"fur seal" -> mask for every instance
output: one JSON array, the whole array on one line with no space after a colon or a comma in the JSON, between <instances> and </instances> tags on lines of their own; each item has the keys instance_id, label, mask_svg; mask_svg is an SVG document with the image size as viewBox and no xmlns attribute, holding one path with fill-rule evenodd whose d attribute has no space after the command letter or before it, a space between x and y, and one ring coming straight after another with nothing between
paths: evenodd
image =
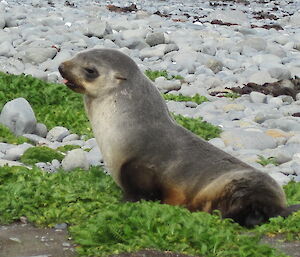
<instances>
[{"instance_id":1,"label":"fur seal","mask_svg":"<svg viewBox=\"0 0 300 257\"><path fill-rule=\"evenodd\" d=\"M284 192L277 182L268 175L254 168L210 144L179 125L171 117L165 102L156 88L152 83L140 70L132 59L119 51L110 49L93 49L79 53L70 60L64 62L59 66L59 70L69 88L84 95L85 106L93 131L107 167L111 173L115 182L123 189L125 199L131 201L137 201L141 199L152 200L159 200L163 203L183 206L192 211L204 211L210 213L214 210L219 210L224 218L230 218L244 226L250 227L265 222L271 217L280 215L286 216L300 208L300 205L287 207Z\"/></svg>"}]
</instances>

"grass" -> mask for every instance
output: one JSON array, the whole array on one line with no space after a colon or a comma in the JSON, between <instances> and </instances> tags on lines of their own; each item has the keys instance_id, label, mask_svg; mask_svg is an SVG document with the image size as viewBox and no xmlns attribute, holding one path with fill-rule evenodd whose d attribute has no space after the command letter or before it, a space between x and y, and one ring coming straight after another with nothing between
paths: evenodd
<instances>
[{"instance_id":1,"label":"grass","mask_svg":"<svg viewBox=\"0 0 300 257\"><path fill-rule=\"evenodd\" d=\"M147 70L146 69L145 74L149 79L153 81L157 78L160 77L164 77L169 80L174 79L181 80L185 79L182 76L178 75L174 75L170 76L166 70Z\"/></svg>"},{"instance_id":2,"label":"grass","mask_svg":"<svg viewBox=\"0 0 300 257\"><path fill-rule=\"evenodd\" d=\"M219 216L200 212L191 213L184 208L165 205L153 202L125 203L121 202L121 192L109 176L105 175L101 169L94 167L87 171L78 169L71 172L46 173L33 166L31 170L24 167L6 167L0 167L0 224L8 224L25 215L29 221L41 226L53 226L60 223L68 223L70 232L75 242L79 244L78 251L82 256L107 256L114 253L134 251L145 248L176 251L191 254L210 256L266 256L270 257L285 256L272 248L258 243L262 235L275 235L280 234L288 240L300 240L300 216L299 212L286 219L275 218L269 223L249 231L228 220L222 220ZM29 76L17 76L0 73L0 109L8 101L17 97L24 97L30 102L36 114L38 121L46 124L49 129L58 125L68 127L73 133L91 135L89 123L85 115L81 96L69 90L63 85L46 83ZM219 134L221 129L204 122L200 119L191 119L175 114L176 121L207 140ZM285 188L289 204L300 202L300 183L289 183ZM1 141L7 140L12 143L19 143L22 139L15 137L4 128L0 128ZM32 152L27 158L30 162L41 161L41 148L30 148ZM53 156L53 152L43 148L46 157ZM65 152L72 148L65 147L59 150Z\"/></svg>"},{"instance_id":3,"label":"grass","mask_svg":"<svg viewBox=\"0 0 300 257\"><path fill-rule=\"evenodd\" d=\"M136 251L144 248L175 251L188 254L208 256L266 256L270 257L285 256L272 248L258 243L262 235L282 234L288 239L300 239L300 213L296 213L287 219L275 218L269 223L251 230L251 232L228 220L221 220L218 214L212 215L201 212L192 213L184 208L165 205L154 202L125 203L120 201L122 193L109 176L105 175L101 169L94 167L87 171L78 169L71 172L45 173L36 168L30 170L24 167L1 167L0 172L0 224L7 224L17 220L22 216L26 216L29 221L41 226L53 226L60 223L66 223L70 225L69 229L74 241L79 244L78 253L82 256L108 256L115 253ZM294 192L300 192L300 183L291 183L284 188L289 198L294 196Z\"/></svg>"},{"instance_id":4,"label":"grass","mask_svg":"<svg viewBox=\"0 0 300 257\"><path fill-rule=\"evenodd\" d=\"M55 159L59 160L60 162L64 157L64 155L55 150L45 146L35 146L37 147L32 147L26 150L22 156L21 157L20 161L25 164L32 165L39 162L50 162Z\"/></svg>"},{"instance_id":5,"label":"grass","mask_svg":"<svg viewBox=\"0 0 300 257\"><path fill-rule=\"evenodd\" d=\"M269 164L272 164L276 166L280 165L278 163L278 162L275 157L270 157L266 158L260 155L258 156L259 158L257 161L257 163L262 164L260 165L265 166Z\"/></svg>"},{"instance_id":6,"label":"grass","mask_svg":"<svg viewBox=\"0 0 300 257\"><path fill-rule=\"evenodd\" d=\"M52 83L47 83L41 80L34 78L29 75L18 75L20 76L4 74L0 72L0 111L6 102L19 97L23 97L28 100L32 107L39 122L43 123L50 129L56 126L63 126L69 129L74 133L81 135L87 135L88 137L92 137L92 130L84 109L82 96L68 89L65 85ZM204 132L204 138L207 137L207 134L211 134L212 125L203 122L199 119L183 118L175 116L176 120L180 122L180 124L200 136L201 136L200 129ZM190 99L186 98L192 101L196 101L200 103L206 100L205 97L197 95Z\"/></svg>"},{"instance_id":7,"label":"grass","mask_svg":"<svg viewBox=\"0 0 300 257\"><path fill-rule=\"evenodd\" d=\"M28 139L24 137L20 136L16 136L11 132L9 128L1 124L0 125L0 142L4 143L13 144L19 144L28 143L32 142Z\"/></svg>"},{"instance_id":8,"label":"grass","mask_svg":"<svg viewBox=\"0 0 300 257\"><path fill-rule=\"evenodd\" d=\"M187 102L189 101L194 102L198 104L200 104L207 101L209 100L204 96L200 96L199 93L192 97L187 96L183 96L182 94L177 95L171 94L163 94L163 96L165 100L169 100L181 102Z\"/></svg>"}]
</instances>

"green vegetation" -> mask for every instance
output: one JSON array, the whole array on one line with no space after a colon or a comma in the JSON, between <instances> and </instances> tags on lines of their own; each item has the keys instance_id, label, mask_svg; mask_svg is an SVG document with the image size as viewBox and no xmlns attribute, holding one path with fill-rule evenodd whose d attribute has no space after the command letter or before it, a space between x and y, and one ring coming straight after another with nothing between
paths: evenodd
<instances>
[{"instance_id":1,"label":"green vegetation","mask_svg":"<svg viewBox=\"0 0 300 257\"><path fill-rule=\"evenodd\" d=\"M81 95L69 90L66 86L61 84L47 83L46 82L32 77L28 75L10 75L0 72L0 111L6 102L19 97L25 98L31 105L34 111L38 121L44 123L49 130L55 126L63 126L71 129L75 133L82 135L87 135L92 136L92 132L85 112Z\"/></svg>"},{"instance_id":2,"label":"green vegetation","mask_svg":"<svg viewBox=\"0 0 300 257\"><path fill-rule=\"evenodd\" d=\"M207 140L214 138L219 136L222 130L218 127L204 121L203 122L201 118L191 118L185 117L181 115L173 115L173 117L176 121L179 124L183 126L194 133L195 134Z\"/></svg>"},{"instance_id":3,"label":"green vegetation","mask_svg":"<svg viewBox=\"0 0 300 257\"><path fill-rule=\"evenodd\" d=\"M75 242L79 244L78 251L82 256L107 256L115 253L133 251L145 248L175 251L206 256L247 256L264 257L286 256L265 245L258 244L261 235L268 235L283 234L288 239L299 239L300 223L300 213L296 213L287 219L277 218L272 219L271 223L256 228L247 233L249 231L228 220L221 220L218 214L212 215L201 212L190 212L184 208L165 205L154 202L125 203L121 201L121 192L109 176L105 175L100 168L92 168L88 171L78 169L71 172L45 173L36 168L30 170L24 167L1 167L0 172L0 224L7 224L17 220L22 216L26 216L30 222L40 225L52 226L59 223L69 223L71 234ZM291 183L285 187L288 198L294 196L294 192L300 192L299 183Z\"/></svg>"},{"instance_id":4,"label":"green vegetation","mask_svg":"<svg viewBox=\"0 0 300 257\"><path fill-rule=\"evenodd\" d=\"M239 98L241 95L237 93L233 92L230 92L226 93L222 96L234 99Z\"/></svg>"},{"instance_id":5,"label":"green vegetation","mask_svg":"<svg viewBox=\"0 0 300 257\"><path fill-rule=\"evenodd\" d=\"M54 159L56 159L60 161L64 158L64 155L60 153L55 150L45 146L38 146L36 147L32 147L26 150L22 156L21 157L21 162L25 164L32 165L38 162L49 162L53 160Z\"/></svg>"},{"instance_id":6,"label":"green vegetation","mask_svg":"<svg viewBox=\"0 0 300 257\"><path fill-rule=\"evenodd\" d=\"M198 104L200 104L207 101L209 100L204 96L200 96L199 93L192 97L187 96L183 96L182 94L177 95L171 94L163 94L164 99L167 100L171 100L181 102L185 102L190 101L194 102Z\"/></svg>"},{"instance_id":7,"label":"green vegetation","mask_svg":"<svg viewBox=\"0 0 300 257\"><path fill-rule=\"evenodd\" d=\"M80 148L80 146L76 145L64 145L66 146L61 146L57 148L57 151L64 153L66 153L72 150Z\"/></svg>"},{"instance_id":8,"label":"green vegetation","mask_svg":"<svg viewBox=\"0 0 300 257\"><path fill-rule=\"evenodd\" d=\"M160 77L164 77L169 80L174 79L182 80L185 79L181 76L180 75L170 76L166 70L160 70L162 71L156 70L147 70L146 69L145 74L149 79L153 81L157 78Z\"/></svg>"},{"instance_id":9,"label":"green vegetation","mask_svg":"<svg viewBox=\"0 0 300 257\"><path fill-rule=\"evenodd\" d=\"M0 142L4 143L15 144L30 143L30 140L24 137L20 136L15 136L10 130L10 129L5 126L0 124Z\"/></svg>"},{"instance_id":10,"label":"green vegetation","mask_svg":"<svg viewBox=\"0 0 300 257\"><path fill-rule=\"evenodd\" d=\"M101 169L93 167L88 171L78 169L71 172L46 173L35 167L28 169L24 167L6 167L0 167L0 224L8 224L24 216L30 221L40 226L52 226L59 223L66 223L70 225L69 230L75 242L79 244L77 250L83 256L107 256L115 253L133 251L145 248L174 251L205 256L243 256L266 257L285 256L274 249L258 243L262 235L272 236L280 234L287 240L300 240L300 212L294 214L286 219L278 218L273 218L270 223L256 228L249 231L228 220L221 220L218 214L212 215L200 212L191 213L184 208L165 205L154 202L125 203L121 201L121 192L110 176L105 175ZM7 101L20 97L24 97L29 101L33 108L39 121L45 123L49 129L58 125L67 127L75 133L80 134L92 135L90 127L83 106L82 97L62 85L56 84L49 84L29 76L17 76L0 73L0 110ZM56 151L46 147L34 147L27 150L20 161L29 164L33 164L37 162L45 162L57 159L61 160L64 155L59 152L66 152L75 148L66 146ZM208 140L220 134L220 129L199 119L186 118L180 115L173 115L174 119L179 123L196 134ZM300 204L300 183L290 183L284 187L289 204ZM0 126L0 142L21 143L23 139L13 136L7 129Z\"/></svg>"},{"instance_id":11,"label":"green vegetation","mask_svg":"<svg viewBox=\"0 0 300 257\"><path fill-rule=\"evenodd\" d=\"M259 156L259 160L258 158L257 163L262 164L260 165L265 166L269 164L273 164L273 165L277 166L279 165L275 157L272 157L266 158L260 155Z\"/></svg>"}]
</instances>

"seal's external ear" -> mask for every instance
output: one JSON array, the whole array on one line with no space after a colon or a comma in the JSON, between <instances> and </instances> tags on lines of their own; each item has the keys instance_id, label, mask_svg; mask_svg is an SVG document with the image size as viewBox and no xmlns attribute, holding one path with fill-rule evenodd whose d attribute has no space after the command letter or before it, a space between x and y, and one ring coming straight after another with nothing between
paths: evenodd
<instances>
[{"instance_id":1,"label":"seal's external ear","mask_svg":"<svg viewBox=\"0 0 300 257\"><path fill-rule=\"evenodd\" d=\"M120 73L116 73L115 76L116 79L123 81L123 80L127 80L127 78L121 74Z\"/></svg>"}]
</instances>

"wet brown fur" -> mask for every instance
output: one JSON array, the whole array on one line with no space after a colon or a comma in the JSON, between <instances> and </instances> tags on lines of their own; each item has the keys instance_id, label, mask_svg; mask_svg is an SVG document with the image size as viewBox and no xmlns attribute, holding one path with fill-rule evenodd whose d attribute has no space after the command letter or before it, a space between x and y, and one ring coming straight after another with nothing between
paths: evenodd
<instances>
[{"instance_id":1,"label":"wet brown fur","mask_svg":"<svg viewBox=\"0 0 300 257\"><path fill-rule=\"evenodd\" d=\"M280 215L286 216L300 208L300 206L287 207L285 197L282 189L270 176L259 171L208 143L177 124L170 116L166 105L160 94L150 81L139 69L132 59L116 50L104 49L95 49L78 54L72 59L60 65L59 69L63 77L68 80L67 84L72 90L85 94L85 106L106 165L111 173L114 179L124 192L124 199L129 201L150 200L157 200L167 204L184 206L192 211L204 211L210 213L214 210L220 210L224 218L231 218L240 224L249 227L265 222L271 217Z\"/></svg>"}]
</instances>

